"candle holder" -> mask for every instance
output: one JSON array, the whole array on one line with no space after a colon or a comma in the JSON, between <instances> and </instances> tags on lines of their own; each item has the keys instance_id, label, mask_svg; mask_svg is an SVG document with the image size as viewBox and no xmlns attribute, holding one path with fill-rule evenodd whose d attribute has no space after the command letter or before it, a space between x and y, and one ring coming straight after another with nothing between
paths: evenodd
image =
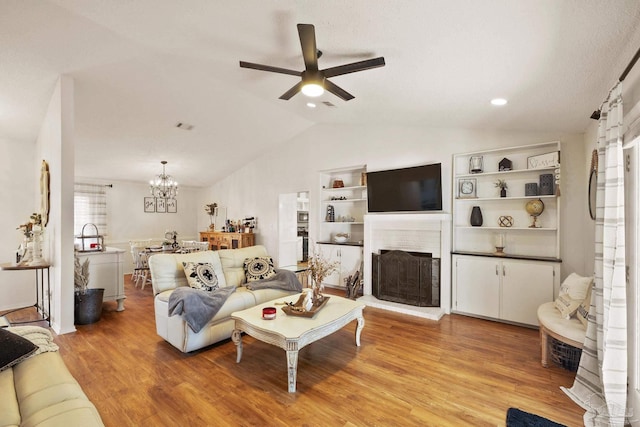
<instances>
[{"instance_id":1,"label":"candle holder","mask_svg":"<svg viewBox=\"0 0 640 427\"><path fill-rule=\"evenodd\" d=\"M495 245L496 251L493 253L496 255L501 256L505 255L504 251L506 238L505 237L504 233L498 233L495 237Z\"/></svg>"}]
</instances>

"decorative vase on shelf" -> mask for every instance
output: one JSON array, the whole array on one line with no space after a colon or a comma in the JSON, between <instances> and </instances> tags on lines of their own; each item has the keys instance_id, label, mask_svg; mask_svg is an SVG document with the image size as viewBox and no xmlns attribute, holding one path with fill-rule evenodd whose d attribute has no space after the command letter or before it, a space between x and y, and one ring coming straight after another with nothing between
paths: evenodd
<instances>
[{"instance_id":1,"label":"decorative vase on shelf","mask_svg":"<svg viewBox=\"0 0 640 427\"><path fill-rule=\"evenodd\" d=\"M42 258L42 240L41 242L42 235L42 231L38 230L32 230L32 241L31 243L32 247L31 260L28 265L35 266L46 265L46 261Z\"/></svg>"},{"instance_id":2,"label":"decorative vase on shelf","mask_svg":"<svg viewBox=\"0 0 640 427\"><path fill-rule=\"evenodd\" d=\"M506 188L501 188L500 192L500 196L501 198L505 198L507 195L507 193Z\"/></svg>"},{"instance_id":3,"label":"decorative vase on shelf","mask_svg":"<svg viewBox=\"0 0 640 427\"><path fill-rule=\"evenodd\" d=\"M473 206L472 209L470 219L470 224L473 226L482 226L483 222L483 218L481 210L479 206Z\"/></svg>"},{"instance_id":4,"label":"decorative vase on shelf","mask_svg":"<svg viewBox=\"0 0 640 427\"><path fill-rule=\"evenodd\" d=\"M31 239L26 234L20 248L20 254L19 265L29 265L29 263L32 259L32 247Z\"/></svg>"}]
</instances>

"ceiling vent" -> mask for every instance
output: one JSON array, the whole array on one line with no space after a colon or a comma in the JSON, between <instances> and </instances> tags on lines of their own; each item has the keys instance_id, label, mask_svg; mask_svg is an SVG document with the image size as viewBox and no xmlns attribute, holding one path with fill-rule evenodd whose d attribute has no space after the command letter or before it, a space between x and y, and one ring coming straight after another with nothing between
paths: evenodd
<instances>
[{"instance_id":1,"label":"ceiling vent","mask_svg":"<svg viewBox=\"0 0 640 427\"><path fill-rule=\"evenodd\" d=\"M322 102L325 106L330 107L335 107L335 104L332 103L328 101L324 101Z\"/></svg>"},{"instance_id":2,"label":"ceiling vent","mask_svg":"<svg viewBox=\"0 0 640 427\"><path fill-rule=\"evenodd\" d=\"M190 131L191 130L195 127L193 125L182 122L178 122L175 126L176 128Z\"/></svg>"}]
</instances>

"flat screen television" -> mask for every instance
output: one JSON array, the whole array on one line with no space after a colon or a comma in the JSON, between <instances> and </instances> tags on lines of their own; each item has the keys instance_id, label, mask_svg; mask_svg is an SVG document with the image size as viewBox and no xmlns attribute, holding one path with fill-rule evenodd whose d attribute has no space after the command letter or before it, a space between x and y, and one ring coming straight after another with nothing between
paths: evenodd
<instances>
[{"instance_id":1,"label":"flat screen television","mask_svg":"<svg viewBox=\"0 0 640 427\"><path fill-rule=\"evenodd\" d=\"M441 163L420 166L397 169L371 172L367 172L367 195L369 212L393 212L416 211L442 211Z\"/></svg>"}]
</instances>

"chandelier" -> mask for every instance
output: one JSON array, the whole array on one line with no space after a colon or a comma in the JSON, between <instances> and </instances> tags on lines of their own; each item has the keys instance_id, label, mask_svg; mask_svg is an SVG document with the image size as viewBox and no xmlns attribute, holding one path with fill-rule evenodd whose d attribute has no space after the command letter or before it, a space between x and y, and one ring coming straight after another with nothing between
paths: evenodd
<instances>
[{"instance_id":1,"label":"chandelier","mask_svg":"<svg viewBox=\"0 0 640 427\"><path fill-rule=\"evenodd\" d=\"M178 191L178 184L171 176L166 174L165 170L165 166L167 163L167 161L161 161L162 166L163 164L163 169L162 173L158 175L153 179L149 181L150 187L150 192L154 197L174 199L176 198Z\"/></svg>"}]
</instances>

